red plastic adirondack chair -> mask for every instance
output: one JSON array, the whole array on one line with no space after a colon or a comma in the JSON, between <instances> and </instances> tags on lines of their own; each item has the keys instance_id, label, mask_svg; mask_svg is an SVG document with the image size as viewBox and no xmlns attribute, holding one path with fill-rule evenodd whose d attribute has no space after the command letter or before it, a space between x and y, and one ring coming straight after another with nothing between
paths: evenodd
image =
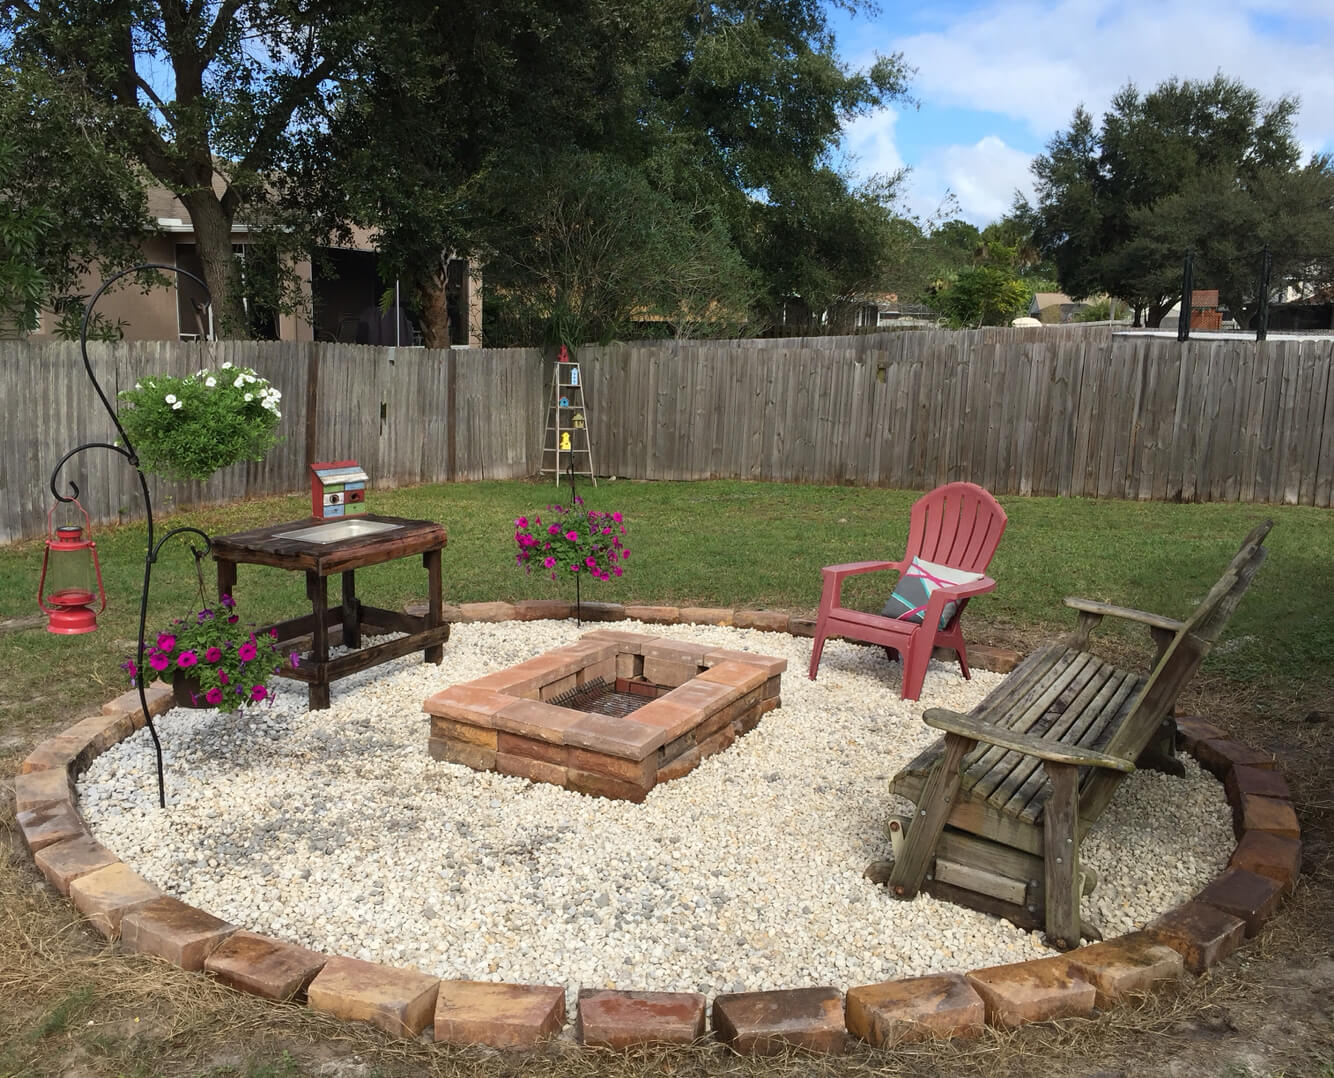
<instances>
[{"instance_id":1,"label":"red plastic adirondack chair","mask_svg":"<svg viewBox=\"0 0 1334 1078\"><path fill-rule=\"evenodd\" d=\"M964 678L970 677L960 619L968 598L994 590L996 582L988 577L967 584L940 586L930 595L921 624L841 607L841 585L848 576L884 570L905 573L914 557L971 573L983 573L994 555L1007 523L1007 516L995 498L980 486L965 482L955 482L937 488L916 502L911 510L909 535L905 555L901 561L873 561L823 567L822 593L815 631L809 678L816 679L825 639L832 635L879 644L897 651L903 664L902 699L918 700L932 650L939 645L955 650ZM943 629L939 625L947 602L957 602L956 611Z\"/></svg>"}]
</instances>

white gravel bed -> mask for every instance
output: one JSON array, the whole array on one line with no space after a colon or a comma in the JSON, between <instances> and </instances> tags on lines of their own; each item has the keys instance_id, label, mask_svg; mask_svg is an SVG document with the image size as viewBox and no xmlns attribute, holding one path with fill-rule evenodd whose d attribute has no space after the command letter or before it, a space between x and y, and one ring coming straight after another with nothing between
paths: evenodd
<instances>
[{"instance_id":1,"label":"white gravel bed","mask_svg":"<svg viewBox=\"0 0 1334 1078\"><path fill-rule=\"evenodd\" d=\"M684 777L655 788L640 806L430 759L422 700L443 687L512 665L597 627L548 622L456 625L439 667L412 656L335 683L330 710L305 711L305 686L284 682L273 707L242 715L176 709L157 720L165 751L169 808L158 810L151 740L146 729L100 756L79 783L80 804L96 838L163 890L237 925L324 951L418 969L440 977L566 985L571 999L580 987L718 992L818 985L850 986L927 973L1016 961L1047 953L1037 933L927 896L901 903L861 876L868 862L886 855L887 779L937 735L919 717L931 705L968 711L1001 677L981 670L964 682L955 666L932 663L920 702L899 700L899 670L876 649L829 641L817 683L807 680L811 641L752 630L618 623L618 627L787 657L781 708L765 716L758 728ZM1222 786L1187 759L1184 781L1149 772L1132 774L1082 848L1101 881L1085 908L1111 937L1131 930L1193 894L1224 867L1233 843Z\"/></svg>"}]
</instances>

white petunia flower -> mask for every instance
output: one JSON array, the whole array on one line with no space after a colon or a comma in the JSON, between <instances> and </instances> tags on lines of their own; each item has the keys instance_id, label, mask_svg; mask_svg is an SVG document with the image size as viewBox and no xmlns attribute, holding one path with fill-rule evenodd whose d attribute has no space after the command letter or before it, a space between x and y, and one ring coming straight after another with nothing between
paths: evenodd
<instances>
[{"instance_id":1,"label":"white petunia flower","mask_svg":"<svg viewBox=\"0 0 1334 1078\"><path fill-rule=\"evenodd\" d=\"M183 402L176 400L172 405L172 410L180 410L183 406Z\"/></svg>"},{"instance_id":2,"label":"white petunia flower","mask_svg":"<svg viewBox=\"0 0 1334 1078\"><path fill-rule=\"evenodd\" d=\"M229 369L233 369L233 364L229 361L227 361L222 364L220 369L226 370Z\"/></svg>"},{"instance_id":3,"label":"white petunia flower","mask_svg":"<svg viewBox=\"0 0 1334 1078\"><path fill-rule=\"evenodd\" d=\"M244 402L251 402L253 399L253 394L247 393L244 396Z\"/></svg>"},{"instance_id":4,"label":"white petunia flower","mask_svg":"<svg viewBox=\"0 0 1334 1078\"><path fill-rule=\"evenodd\" d=\"M233 383L233 388L241 388L244 384L244 376L238 376Z\"/></svg>"},{"instance_id":5,"label":"white petunia flower","mask_svg":"<svg viewBox=\"0 0 1334 1078\"><path fill-rule=\"evenodd\" d=\"M166 404L172 405L176 405L178 402L178 398L173 394L167 394L164 399Z\"/></svg>"},{"instance_id":6,"label":"white petunia flower","mask_svg":"<svg viewBox=\"0 0 1334 1078\"><path fill-rule=\"evenodd\" d=\"M215 387L217 385L217 381L215 377L211 376L206 378L205 383L206 387L211 388Z\"/></svg>"},{"instance_id":7,"label":"white petunia flower","mask_svg":"<svg viewBox=\"0 0 1334 1078\"><path fill-rule=\"evenodd\" d=\"M142 390L142 382L136 382L135 386L135 390Z\"/></svg>"}]
</instances>

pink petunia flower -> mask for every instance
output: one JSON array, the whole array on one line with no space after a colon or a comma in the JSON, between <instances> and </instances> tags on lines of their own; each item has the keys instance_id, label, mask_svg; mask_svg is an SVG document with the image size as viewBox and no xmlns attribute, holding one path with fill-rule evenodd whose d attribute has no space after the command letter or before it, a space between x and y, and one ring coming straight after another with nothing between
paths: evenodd
<instances>
[{"instance_id":1,"label":"pink petunia flower","mask_svg":"<svg viewBox=\"0 0 1334 1078\"><path fill-rule=\"evenodd\" d=\"M577 542L579 538L578 532L573 529L565 533L565 538L570 541Z\"/></svg>"},{"instance_id":2,"label":"pink petunia flower","mask_svg":"<svg viewBox=\"0 0 1334 1078\"><path fill-rule=\"evenodd\" d=\"M623 575L623 569L619 566L613 566L612 571L613 575L619 577Z\"/></svg>"},{"instance_id":3,"label":"pink petunia flower","mask_svg":"<svg viewBox=\"0 0 1334 1078\"><path fill-rule=\"evenodd\" d=\"M225 685L229 684L229 677L226 671L219 671L219 677L221 684Z\"/></svg>"},{"instance_id":4,"label":"pink petunia flower","mask_svg":"<svg viewBox=\"0 0 1334 1078\"><path fill-rule=\"evenodd\" d=\"M268 692L266 688L263 684L255 684L251 690L250 699L253 702L258 702L263 700L268 696Z\"/></svg>"},{"instance_id":5,"label":"pink petunia flower","mask_svg":"<svg viewBox=\"0 0 1334 1078\"><path fill-rule=\"evenodd\" d=\"M222 660L222 651L216 647L209 647L205 653L205 660L211 664L215 664Z\"/></svg>"},{"instance_id":6,"label":"pink petunia flower","mask_svg":"<svg viewBox=\"0 0 1334 1078\"><path fill-rule=\"evenodd\" d=\"M278 635L278 631L276 626L269 629L269 636L273 639L277 639Z\"/></svg>"},{"instance_id":7,"label":"pink petunia flower","mask_svg":"<svg viewBox=\"0 0 1334 1078\"><path fill-rule=\"evenodd\" d=\"M156 645L159 650L166 651L171 651L176 646L176 637L170 634L163 633L158 636Z\"/></svg>"},{"instance_id":8,"label":"pink petunia flower","mask_svg":"<svg viewBox=\"0 0 1334 1078\"><path fill-rule=\"evenodd\" d=\"M621 558L624 560L628 560L630 556L630 550L627 548L623 548L621 552Z\"/></svg>"},{"instance_id":9,"label":"pink petunia flower","mask_svg":"<svg viewBox=\"0 0 1334 1078\"><path fill-rule=\"evenodd\" d=\"M222 690L216 686L208 690L205 694L205 699L209 704L216 705L221 702L223 695Z\"/></svg>"},{"instance_id":10,"label":"pink petunia flower","mask_svg":"<svg viewBox=\"0 0 1334 1078\"><path fill-rule=\"evenodd\" d=\"M178 667L183 669L191 667L197 664L198 658L195 652L191 650L183 650L179 656L177 662Z\"/></svg>"},{"instance_id":11,"label":"pink petunia flower","mask_svg":"<svg viewBox=\"0 0 1334 1078\"><path fill-rule=\"evenodd\" d=\"M170 659L165 653L159 652L153 654L149 659L149 665L156 671L161 672L166 670L170 664Z\"/></svg>"},{"instance_id":12,"label":"pink petunia flower","mask_svg":"<svg viewBox=\"0 0 1334 1078\"><path fill-rule=\"evenodd\" d=\"M543 566L548 569L554 568L556 564L556 559L552 556L547 556L543 561Z\"/></svg>"},{"instance_id":13,"label":"pink petunia flower","mask_svg":"<svg viewBox=\"0 0 1334 1078\"><path fill-rule=\"evenodd\" d=\"M515 524L516 528L524 528L528 527L528 520L526 516L521 516L515 520Z\"/></svg>"},{"instance_id":14,"label":"pink petunia flower","mask_svg":"<svg viewBox=\"0 0 1334 1078\"><path fill-rule=\"evenodd\" d=\"M239 647L238 652L238 657L243 662L247 662L256 658L257 650L253 641L249 641Z\"/></svg>"},{"instance_id":15,"label":"pink petunia flower","mask_svg":"<svg viewBox=\"0 0 1334 1078\"><path fill-rule=\"evenodd\" d=\"M611 515L613 521L617 523L622 523L623 519L622 514L618 512L613 512Z\"/></svg>"},{"instance_id":16,"label":"pink petunia flower","mask_svg":"<svg viewBox=\"0 0 1334 1078\"><path fill-rule=\"evenodd\" d=\"M554 535L558 535L560 532L560 527L556 524L549 525L547 530L549 534Z\"/></svg>"},{"instance_id":17,"label":"pink petunia flower","mask_svg":"<svg viewBox=\"0 0 1334 1078\"><path fill-rule=\"evenodd\" d=\"M584 564L590 569L596 568L597 564L596 560L593 556L589 556L584 559Z\"/></svg>"}]
</instances>

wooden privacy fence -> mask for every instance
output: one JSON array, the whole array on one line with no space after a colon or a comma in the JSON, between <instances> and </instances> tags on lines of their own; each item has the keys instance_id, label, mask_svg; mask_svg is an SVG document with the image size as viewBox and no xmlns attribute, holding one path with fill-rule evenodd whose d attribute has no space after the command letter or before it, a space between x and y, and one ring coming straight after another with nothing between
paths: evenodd
<instances>
[{"instance_id":1,"label":"wooden privacy fence","mask_svg":"<svg viewBox=\"0 0 1334 1078\"><path fill-rule=\"evenodd\" d=\"M628 478L685 479L724 477L927 489L953 479L971 479L999 494L1051 494L1165 500L1276 502L1329 506L1334 482L1334 394L1329 383L1334 340L1176 340L1084 328L1044 327L1024 330L920 331L823 338L618 344L580 348L596 471ZM529 476L539 469L550 368L535 349L428 350L285 342L138 342L89 349L109 396L150 372L183 373L228 361L253 367L283 391L282 443L260 463L233 466L204 483L153 482L155 505L164 509L302 490L308 460L353 458L365 465L375 485ZM50 497L46 480L58 457L81 441L110 439L114 432L84 375L76 345L0 341L0 394L6 419L0 435L0 543L43 533ZM86 509L99 521L141 515L135 473L112 453L91 451L72 461L65 474L80 484Z\"/></svg>"}]
</instances>

